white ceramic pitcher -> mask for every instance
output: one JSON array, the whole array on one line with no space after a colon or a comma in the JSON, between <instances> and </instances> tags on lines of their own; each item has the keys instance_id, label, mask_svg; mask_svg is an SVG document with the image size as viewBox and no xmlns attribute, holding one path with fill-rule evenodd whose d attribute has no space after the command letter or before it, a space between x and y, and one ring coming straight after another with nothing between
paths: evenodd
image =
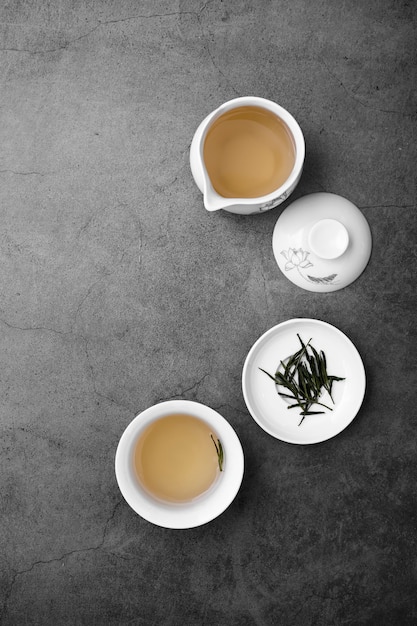
<instances>
[{"instance_id":1,"label":"white ceramic pitcher","mask_svg":"<svg viewBox=\"0 0 417 626\"><path fill-rule=\"evenodd\" d=\"M204 119L195 132L190 149L190 163L192 174L197 186L203 194L205 207L209 212L223 209L229 212L246 215L262 212L274 208L287 199L298 183L302 172L305 155L305 144L302 132L298 124L292 115L281 106L269 100L258 97L239 97L223 104ZM215 120L226 112L241 106L253 106L263 108L275 114L285 123L293 138L295 150L295 161L293 169L286 181L279 188L264 196L247 198L227 198L220 195L216 192L211 182L206 169L203 156L204 143L208 131Z\"/></svg>"}]
</instances>

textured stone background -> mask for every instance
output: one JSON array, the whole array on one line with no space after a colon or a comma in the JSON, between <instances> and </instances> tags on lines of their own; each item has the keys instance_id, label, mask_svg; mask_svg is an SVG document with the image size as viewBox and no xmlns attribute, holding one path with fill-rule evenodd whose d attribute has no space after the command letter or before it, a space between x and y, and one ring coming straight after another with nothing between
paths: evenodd
<instances>
[{"instance_id":1,"label":"textured stone background","mask_svg":"<svg viewBox=\"0 0 417 626\"><path fill-rule=\"evenodd\" d=\"M417 624L415 313L416 221L416 4L401 0L183 1L107 0L4 0L0 6L0 331L1 429L0 622L6 626L88 624L285 626L289 625ZM206 403L221 412L236 429L245 451L246 472L239 496L222 516L205 526L187 532L157 528L137 516L123 500L114 478L114 454L121 433L136 414L157 401L182 397ZM336 325L354 341L364 359L369 385L361 411L347 430L327 443L303 447L281 443L259 429L244 406L240 380L244 359L253 342L270 327L291 317L316 317ZM259 216L241 217L223 212L207 214L188 167L189 145L198 123L222 102L240 95L257 95L275 100L294 114L304 131L307 148L305 171L294 196L279 208ZM272 230L283 208L296 198L319 189L343 195L362 208L373 232L374 248L367 270L353 285L331 295L300 291L279 272L271 250Z\"/></svg>"}]
</instances>

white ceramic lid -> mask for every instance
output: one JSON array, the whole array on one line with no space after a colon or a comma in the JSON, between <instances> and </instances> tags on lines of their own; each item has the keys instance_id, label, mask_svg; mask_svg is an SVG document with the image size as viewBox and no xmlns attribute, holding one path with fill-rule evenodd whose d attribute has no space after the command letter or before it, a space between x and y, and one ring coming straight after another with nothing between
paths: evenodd
<instances>
[{"instance_id":1,"label":"white ceramic lid","mask_svg":"<svg viewBox=\"0 0 417 626\"><path fill-rule=\"evenodd\" d=\"M284 210L278 219L273 232L273 252L279 268L289 280L305 290L317 292L328 292L342 289L354 281L364 270L369 260L372 247L372 239L368 222L360 210L346 198L330 193L319 192L305 196L295 201Z\"/></svg>"}]
</instances>

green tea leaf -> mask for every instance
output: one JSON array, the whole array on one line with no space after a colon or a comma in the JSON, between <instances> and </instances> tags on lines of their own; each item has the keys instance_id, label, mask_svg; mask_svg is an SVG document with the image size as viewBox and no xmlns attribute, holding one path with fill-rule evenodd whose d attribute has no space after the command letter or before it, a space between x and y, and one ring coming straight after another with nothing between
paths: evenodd
<instances>
[{"instance_id":1,"label":"green tea leaf","mask_svg":"<svg viewBox=\"0 0 417 626\"><path fill-rule=\"evenodd\" d=\"M218 463L220 472L224 471L223 470L223 468L224 454L223 447L219 439L217 439L217 444L212 434L211 433L211 438L216 449L216 451L218 458Z\"/></svg>"},{"instance_id":2,"label":"green tea leaf","mask_svg":"<svg viewBox=\"0 0 417 626\"><path fill-rule=\"evenodd\" d=\"M306 416L322 414L325 412L310 410L313 405L321 406L330 411L334 409L318 399L326 391L333 403L332 390L335 383L346 379L333 375L329 375L327 371L327 359L323 350L318 351L311 343L312 337L306 343L297 332L297 334L301 347L284 361L280 360L274 376L260 368L270 378L274 381L277 386L285 389L289 393L278 392L279 396L296 401L288 406L288 409L299 408L301 417L300 426Z\"/></svg>"}]
</instances>

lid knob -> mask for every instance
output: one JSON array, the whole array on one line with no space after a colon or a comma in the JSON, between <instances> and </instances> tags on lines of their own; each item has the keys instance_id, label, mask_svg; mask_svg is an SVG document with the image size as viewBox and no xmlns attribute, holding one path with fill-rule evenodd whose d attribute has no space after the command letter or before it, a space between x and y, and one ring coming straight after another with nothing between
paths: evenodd
<instances>
[{"instance_id":1,"label":"lid knob","mask_svg":"<svg viewBox=\"0 0 417 626\"><path fill-rule=\"evenodd\" d=\"M347 249L349 242L349 233L342 223L333 219L322 219L314 224L309 233L308 237L309 245L314 254L319 257L325 259L334 259L340 257Z\"/></svg>"}]
</instances>

